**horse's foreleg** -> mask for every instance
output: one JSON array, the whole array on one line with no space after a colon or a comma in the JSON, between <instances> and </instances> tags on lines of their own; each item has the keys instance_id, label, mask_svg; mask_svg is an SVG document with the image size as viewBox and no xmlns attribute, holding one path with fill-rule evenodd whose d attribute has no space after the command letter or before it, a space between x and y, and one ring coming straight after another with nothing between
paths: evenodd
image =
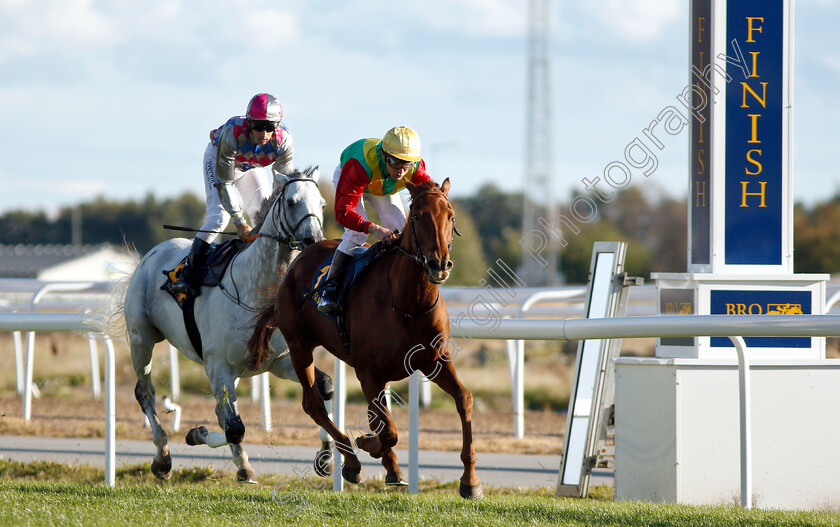
<instances>
[{"instance_id":1,"label":"horse's foreleg","mask_svg":"<svg viewBox=\"0 0 840 527\"><path fill-rule=\"evenodd\" d=\"M256 483L255 477L256 479L255 473L249 462L249 458L241 444L229 444L230 447L234 463L237 467L237 481L248 483Z\"/></svg>"},{"instance_id":2,"label":"horse's foreleg","mask_svg":"<svg viewBox=\"0 0 840 527\"><path fill-rule=\"evenodd\" d=\"M473 399L471 392L462 384L458 378L453 365L450 361L438 361L443 367L437 375L433 374L434 368L424 369L425 374L432 377L434 382L454 399L461 420L462 432L462 444L461 459L465 469L460 481L459 493L462 497L478 499L484 495L475 468L477 458L473 444L471 426L471 418Z\"/></svg>"},{"instance_id":3,"label":"horse's foreleg","mask_svg":"<svg viewBox=\"0 0 840 527\"><path fill-rule=\"evenodd\" d=\"M364 394L369 403L367 414L370 428L374 434L362 436L356 439L356 444L375 458L381 458L382 465L386 470L386 485L407 485L407 480L399 468L397 457L392 448L398 443L398 434L385 401L385 391L386 383L363 373L359 376Z\"/></svg>"},{"instance_id":4,"label":"horse's foreleg","mask_svg":"<svg viewBox=\"0 0 840 527\"><path fill-rule=\"evenodd\" d=\"M316 378L314 364L312 358L312 350L307 351L290 352L295 372L302 387L303 395L302 405L304 410L313 420L317 424L323 428L336 443L336 447L345 459L342 469L342 475L347 482L358 483L364 481L361 464L348 438L333 423L324 404L324 399L315 384ZM296 349L290 342L290 350Z\"/></svg>"},{"instance_id":5,"label":"horse's foreleg","mask_svg":"<svg viewBox=\"0 0 840 527\"><path fill-rule=\"evenodd\" d=\"M235 389L236 385L236 378L229 372L206 362L205 368L211 383L211 388L217 403L215 410L218 422L224 433L210 432L203 426L191 430L187 435L187 444L206 444L214 448L228 444L232 454L234 463L237 467L237 481L244 482L254 482L256 477L247 455L241 444L245 431L244 425L239 414Z\"/></svg>"},{"instance_id":6,"label":"horse's foreleg","mask_svg":"<svg viewBox=\"0 0 840 527\"><path fill-rule=\"evenodd\" d=\"M234 463L237 468L237 482L256 483L256 475L251 465L247 454L241 444L245 431L244 425L239 414L234 390L222 403L217 402L216 411L219 423L225 433L211 432L207 434L208 446L214 446L228 443L232 454Z\"/></svg>"},{"instance_id":7,"label":"horse's foreleg","mask_svg":"<svg viewBox=\"0 0 840 527\"><path fill-rule=\"evenodd\" d=\"M316 473L322 477L329 477L335 472L333 451L335 444L333 440L325 429L321 428L319 432L319 436L322 444L320 449L316 454L313 465ZM315 387L322 396L329 421L333 419L333 382L329 375L315 367L314 369ZM275 360L268 369L273 374L280 378L299 381L290 357L287 353Z\"/></svg>"},{"instance_id":8,"label":"horse's foreleg","mask_svg":"<svg viewBox=\"0 0 840 527\"><path fill-rule=\"evenodd\" d=\"M151 379L151 368L152 346L146 346L132 341L131 348L132 360L138 380L135 389L135 396L152 429L153 435L153 441L157 450L151 465L151 470L156 477L164 480L170 478L172 462L168 446L168 437L157 416L155 402L155 389Z\"/></svg>"}]
</instances>

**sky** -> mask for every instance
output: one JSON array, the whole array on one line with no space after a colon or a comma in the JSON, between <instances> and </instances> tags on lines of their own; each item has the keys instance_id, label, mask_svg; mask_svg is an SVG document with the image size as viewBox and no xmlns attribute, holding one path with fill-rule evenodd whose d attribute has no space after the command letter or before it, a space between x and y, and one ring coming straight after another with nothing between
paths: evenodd
<instances>
[{"instance_id":1,"label":"sky","mask_svg":"<svg viewBox=\"0 0 840 527\"><path fill-rule=\"evenodd\" d=\"M188 191L203 195L201 161L210 131L235 115L243 115L250 97L263 91L276 95L284 107L284 121L294 137L296 166L318 165L329 179L344 147L361 137L380 137L392 126L404 124L418 131L428 169L436 181L451 178L453 196L472 196L488 181L509 192L521 191L525 183L527 72L527 0L318 0L243 2L201 0L0 0L0 189L0 214L15 209L56 211L100 196L114 200L174 197ZM553 1L550 16L550 91L553 182L558 201L583 188L581 179L597 177L611 161L621 160L626 147L688 83L688 0ZM840 127L840 107L833 98L840 92L840 0L798 0L795 13L794 198L809 204L840 192L840 170L832 156ZM688 137L685 131L666 142L655 174L633 181L652 191L683 198L688 180Z\"/></svg>"}]
</instances>

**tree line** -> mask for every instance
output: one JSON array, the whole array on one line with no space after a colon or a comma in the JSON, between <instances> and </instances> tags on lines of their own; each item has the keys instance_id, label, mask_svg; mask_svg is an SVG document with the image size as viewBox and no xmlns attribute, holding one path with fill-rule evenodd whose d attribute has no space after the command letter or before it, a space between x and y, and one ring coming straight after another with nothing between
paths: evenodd
<instances>
[{"instance_id":1,"label":"tree line","mask_svg":"<svg viewBox=\"0 0 840 527\"><path fill-rule=\"evenodd\" d=\"M110 243L119 246L128 245L142 254L165 239L190 235L164 229L163 224L169 224L197 228L204 222L204 200L191 192L176 197L160 199L149 193L141 200L115 201L99 197L72 207L63 207L53 219L42 211L12 210L0 216L0 244L70 244L74 239L74 221L77 239L86 244ZM623 190L588 223L580 225L580 232L566 236L567 245L559 249L558 268L568 284L586 283L593 242L598 241L625 241L628 245L625 268L630 275L648 278L652 272L683 272L686 268L687 218L685 201L662 195L647 194L639 187L630 187ZM492 263L501 260L514 269L521 259L523 197L521 193L509 193L490 183L483 186L472 196L452 199L458 229L463 236L454 239L452 260L456 263L448 285L478 286ZM796 203L794 210L795 273L832 273L840 270L840 194L810 207ZM320 189L328 202L325 212L324 232L327 238L339 238L342 231L333 216L333 189L327 184ZM570 196L559 210L567 210L574 196Z\"/></svg>"}]
</instances>

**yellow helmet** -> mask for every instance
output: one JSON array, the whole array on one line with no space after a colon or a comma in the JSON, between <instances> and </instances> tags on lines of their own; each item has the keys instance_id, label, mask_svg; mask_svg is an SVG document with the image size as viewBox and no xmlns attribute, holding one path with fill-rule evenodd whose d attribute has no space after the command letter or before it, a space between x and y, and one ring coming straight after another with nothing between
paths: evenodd
<instances>
[{"instance_id":1,"label":"yellow helmet","mask_svg":"<svg viewBox=\"0 0 840 527\"><path fill-rule=\"evenodd\" d=\"M406 161L415 162L421 160L420 147L421 147L419 137L415 131L408 127L404 126L398 126L391 129L386 133L381 142L383 150L392 156Z\"/></svg>"}]
</instances>

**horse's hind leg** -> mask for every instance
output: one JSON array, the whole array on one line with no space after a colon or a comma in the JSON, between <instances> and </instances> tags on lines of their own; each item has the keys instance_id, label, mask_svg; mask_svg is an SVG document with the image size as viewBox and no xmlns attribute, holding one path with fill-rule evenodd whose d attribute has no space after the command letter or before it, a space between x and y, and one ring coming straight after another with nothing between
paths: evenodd
<instances>
[{"instance_id":1,"label":"horse's hind leg","mask_svg":"<svg viewBox=\"0 0 840 527\"><path fill-rule=\"evenodd\" d=\"M385 391L386 383L374 376L363 372L359 372L359 377L365 397L369 403L367 415L372 434L359 437L355 440L358 447L366 451L374 458L381 458L382 465L386 470L386 485L404 485L408 482L399 467L397 457L393 449L398 440L398 434L385 401Z\"/></svg>"},{"instance_id":2,"label":"horse's hind leg","mask_svg":"<svg viewBox=\"0 0 840 527\"><path fill-rule=\"evenodd\" d=\"M475 468L477 458L473 444L471 426L471 418L473 398L471 393L459 380L451 361L440 360L435 363L442 366L436 376L432 368L422 370L427 375L442 389L454 398L461 421L462 431L462 444L461 459L464 465L465 469L460 481L459 493L462 497L478 499L484 495Z\"/></svg>"},{"instance_id":3,"label":"horse's hind leg","mask_svg":"<svg viewBox=\"0 0 840 527\"><path fill-rule=\"evenodd\" d=\"M172 465L170 453L168 447L168 437L157 416L155 404L155 389L151 379L151 371L152 353L154 342L154 338L145 338L136 332L130 332L130 338L131 356L136 375L138 380L135 389L135 396L152 429L153 435L153 441L157 449L156 454L151 465L151 470L158 479L169 479Z\"/></svg>"}]
</instances>

